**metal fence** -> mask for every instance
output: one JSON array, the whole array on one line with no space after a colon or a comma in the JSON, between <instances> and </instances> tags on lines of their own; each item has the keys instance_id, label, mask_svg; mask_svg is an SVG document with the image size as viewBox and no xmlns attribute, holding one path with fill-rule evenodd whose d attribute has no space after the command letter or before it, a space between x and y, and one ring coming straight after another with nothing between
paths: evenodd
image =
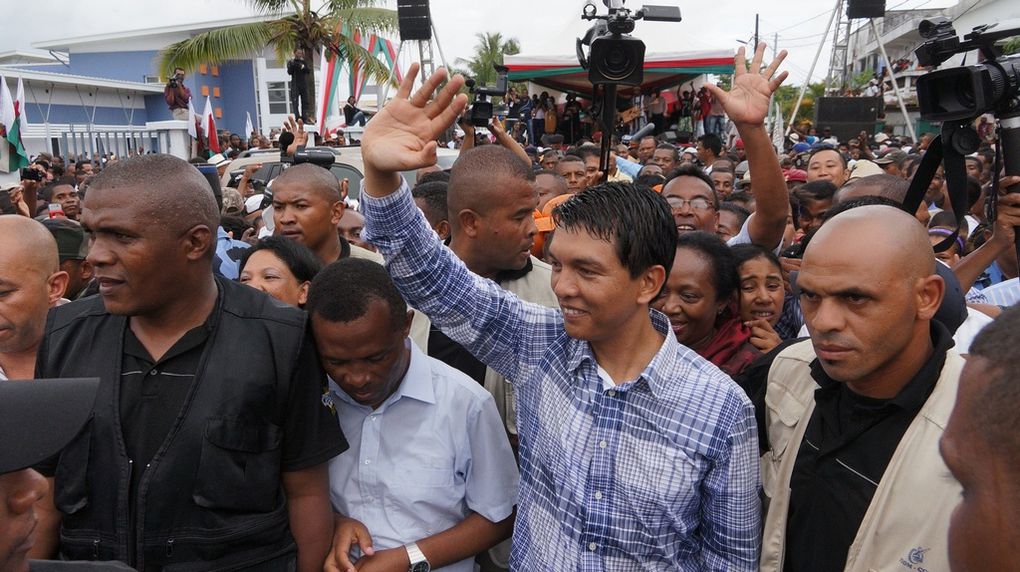
<instances>
[{"instance_id":1,"label":"metal fence","mask_svg":"<svg viewBox=\"0 0 1020 572\"><path fill-rule=\"evenodd\" d=\"M118 157L124 157L133 154L154 152L159 153L169 153L169 130L150 130L142 128L128 129L95 129L89 126L76 126L72 124L67 131L63 131L59 139L60 155L64 157L97 161L112 154Z\"/></svg>"}]
</instances>

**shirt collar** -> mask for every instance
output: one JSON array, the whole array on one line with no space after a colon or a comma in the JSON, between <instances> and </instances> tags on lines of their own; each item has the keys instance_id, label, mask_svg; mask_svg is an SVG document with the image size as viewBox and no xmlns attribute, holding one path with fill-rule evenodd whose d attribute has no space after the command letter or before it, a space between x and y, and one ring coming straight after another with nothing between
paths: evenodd
<instances>
[{"instance_id":1,"label":"shirt collar","mask_svg":"<svg viewBox=\"0 0 1020 572\"><path fill-rule=\"evenodd\" d=\"M434 388L432 381L432 368L429 357L422 352L409 338L405 338L405 344L410 345L411 355L408 369L395 392L380 405L379 411L384 410L397 401L404 397L413 399L430 404L435 404L436 400ZM332 376L327 376L331 393L338 398L356 407L367 407L357 402L341 389Z\"/></svg>"},{"instance_id":2,"label":"shirt collar","mask_svg":"<svg viewBox=\"0 0 1020 572\"><path fill-rule=\"evenodd\" d=\"M656 310L650 309L650 316L653 326L659 333L664 335L664 342L642 372L633 382L644 380L648 385L654 397L661 399L668 391L673 362L681 348L672 331L667 316ZM594 370L598 367L589 342L575 339L571 342L572 350L568 358L567 368L569 372L576 372L584 363L589 362Z\"/></svg>"}]
</instances>

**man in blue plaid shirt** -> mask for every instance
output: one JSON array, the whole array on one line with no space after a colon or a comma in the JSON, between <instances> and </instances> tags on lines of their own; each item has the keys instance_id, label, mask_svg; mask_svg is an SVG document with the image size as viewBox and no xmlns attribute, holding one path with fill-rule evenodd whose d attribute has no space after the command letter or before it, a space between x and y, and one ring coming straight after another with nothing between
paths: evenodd
<instances>
[{"instance_id":1,"label":"man in blue plaid shirt","mask_svg":"<svg viewBox=\"0 0 1020 572\"><path fill-rule=\"evenodd\" d=\"M466 106L466 96L456 95L464 79L455 75L432 102L428 99L446 77L441 69L411 95L417 67L413 65L394 99L367 126L363 137L365 238L378 246L404 298L482 361L516 383L522 480L511 558L512 570L756 570L760 544L758 449L752 405L736 384L718 369L676 341L664 316L648 308L663 288L676 249L677 231L668 203L653 191L622 184L598 185L562 204L557 211L557 228L549 249L559 310L524 302L494 283L473 274L436 238L398 173L434 163L437 135L456 120ZM782 57L760 73L763 45L747 72L743 50L739 51L733 90L721 94L733 121L762 130L770 96L787 74L775 74ZM526 165L492 164L492 184L514 191L529 179Z\"/></svg>"}]
</instances>

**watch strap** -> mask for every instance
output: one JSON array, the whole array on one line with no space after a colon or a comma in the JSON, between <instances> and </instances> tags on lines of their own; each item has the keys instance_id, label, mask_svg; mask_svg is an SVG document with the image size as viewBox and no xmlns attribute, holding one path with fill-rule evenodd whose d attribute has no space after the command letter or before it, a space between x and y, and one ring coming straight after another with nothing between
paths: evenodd
<instances>
[{"instance_id":1,"label":"watch strap","mask_svg":"<svg viewBox=\"0 0 1020 572\"><path fill-rule=\"evenodd\" d=\"M424 563L428 563L426 558L415 542L412 542L405 545L404 546L409 558L410 565L412 568L417 564Z\"/></svg>"}]
</instances>

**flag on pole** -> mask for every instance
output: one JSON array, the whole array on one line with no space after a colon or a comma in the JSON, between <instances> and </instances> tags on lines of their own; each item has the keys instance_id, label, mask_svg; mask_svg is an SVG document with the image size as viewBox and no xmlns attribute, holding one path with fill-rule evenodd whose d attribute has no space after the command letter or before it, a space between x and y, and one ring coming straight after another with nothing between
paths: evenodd
<instances>
[{"instance_id":1,"label":"flag on pole","mask_svg":"<svg viewBox=\"0 0 1020 572\"><path fill-rule=\"evenodd\" d=\"M23 79L19 76L18 81L15 102L15 111L16 117L19 121L19 126L22 133L25 131L28 126L27 115L27 104L24 92L24 88Z\"/></svg>"},{"instance_id":2,"label":"flag on pole","mask_svg":"<svg viewBox=\"0 0 1020 572\"><path fill-rule=\"evenodd\" d=\"M198 139L198 117L193 106L192 100L188 99L188 134L194 139Z\"/></svg>"},{"instance_id":3,"label":"flag on pole","mask_svg":"<svg viewBox=\"0 0 1020 572\"><path fill-rule=\"evenodd\" d=\"M4 141L0 143L6 147L7 155L7 161L1 167L7 172L12 172L18 169L29 165L29 158L22 144L15 102L7 84L6 78L0 75L0 122L3 126L3 137Z\"/></svg>"},{"instance_id":4,"label":"flag on pole","mask_svg":"<svg viewBox=\"0 0 1020 572\"><path fill-rule=\"evenodd\" d=\"M246 132L245 139L250 138L255 130L252 121L251 117L250 112L246 112Z\"/></svg>"},{"instance_id":5,"label":"flag on pole","mask_svg":"<svg viewBox=\"0 0 1020 572\"><path fill-rule=\"evenodd\" d=\"M220 153L220 149L218 139L218 135L213 110L209 96L206 96L205 106L202 118L202 126L207 138L207 146L209 150L215 153Z\"/></svg>"}]
</instances>

